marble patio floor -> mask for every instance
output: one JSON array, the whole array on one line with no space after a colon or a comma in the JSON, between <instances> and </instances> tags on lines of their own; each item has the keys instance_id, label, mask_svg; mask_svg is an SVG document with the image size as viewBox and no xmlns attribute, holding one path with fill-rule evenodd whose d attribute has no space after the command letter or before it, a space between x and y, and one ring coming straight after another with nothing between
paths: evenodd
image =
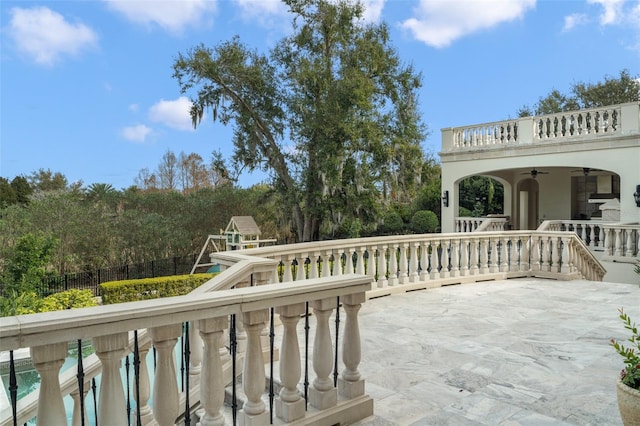
<instances>
[{"instance_id":1,"label":"marble patio floor","mask_svg":"<svg viewBox=\"0 0 640 426\"><path fill-rule=\"evenodd\" d=\"M369 300L363 305L359 315L362 345L361 372L366 381L366 392L374 398L374 416L358 422L359 426L424 425L621 425L616 400L615 382L623 362L609 345L610 338L624 339L628 337L618 317L617 308L622 307L640 324L640 289L639 285L577 280L568 282L534 279L516 279L444 287Z\"/></svg>"}]
</instances>

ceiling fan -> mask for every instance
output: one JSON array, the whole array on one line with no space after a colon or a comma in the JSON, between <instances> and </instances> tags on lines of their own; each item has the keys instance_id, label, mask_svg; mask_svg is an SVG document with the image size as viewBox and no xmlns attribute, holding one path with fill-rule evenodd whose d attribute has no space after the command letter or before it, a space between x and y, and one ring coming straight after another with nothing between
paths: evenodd
<instances>
[{"instance_id":1,"label":"ceiling fan","mask_svg":"<svg viewBox=\"0 0 640 426\"><path fill-rule=\"evenodd\" d=\"M583 167L583 168L570 171L573 173L580 172L585 175L583 176L588 176L591 172L595 172L602 171L601 169L596 169L587 167Z\"/></svg>"},{"instance_id":2,"label":"ceiling fan","mask_svg":"<svg viewBox=\"0 0 640 426\"><path fill-rule=\"evenodd\" d=\"M530 174L530 175L532 179L536 179L538 175L543 174L549 174L549 172L539 171L537 169L533 168L530 172L521 173L524 175Z\"/></svg>"}]
</instances>

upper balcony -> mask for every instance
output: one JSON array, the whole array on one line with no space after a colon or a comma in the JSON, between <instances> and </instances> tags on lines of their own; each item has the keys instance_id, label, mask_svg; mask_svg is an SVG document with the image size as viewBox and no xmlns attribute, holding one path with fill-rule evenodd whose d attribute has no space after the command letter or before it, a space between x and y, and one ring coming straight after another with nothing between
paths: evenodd
<instances>
[{"instance_id":1,"label":"upper balcony","mask_svg":"<svg viewBox=\"0 0 640 426\"><path fill-rule=\"evenodd\" d=\"M456 153L477 152L508 148L529 148L533 146L553 145L576 142L601 142L604 137L608 140L640 135L640 101L597 108L578 110L546 115L520 118L480 124L442 129L442 148L441 155L446 162L447 154Z\"/></svg>"}]
</instances>

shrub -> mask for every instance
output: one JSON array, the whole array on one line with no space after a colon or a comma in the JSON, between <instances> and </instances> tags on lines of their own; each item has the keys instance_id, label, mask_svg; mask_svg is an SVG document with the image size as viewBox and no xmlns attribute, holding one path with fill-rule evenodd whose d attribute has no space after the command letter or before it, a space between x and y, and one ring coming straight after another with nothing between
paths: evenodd
<instances>
[{"instance_id":1,"label":"shrub","mask_svg":"<svg viewBox=\"0 0 640 426\"><path fill-rule=\"evenodd\" d=\"M419 233L429 233L436 232L439 226L439 222L437 217L435 213L431 211L427 210L421 210L414 214L411 220L411 227L414 232Z\"/></svg>"},{"instance_id":2,"label":"shrub","mask_svg":"<svg viewBox=\"0 0 640 426\"><path fill-rule=\"evenodd\" d=\"M22 315L43 312L47 312L77 308L97 306L97 303L93 295L91 290L86 290L73 289L66 291L53 294L44 298L39 298L35 292L28 292L20 293L12 292L7 298L2 298L2 302L1 306L2 316Z\"/></svg>"},{"instance_id":3,"label":"shrub","mask_svg":"<svg viewBox=\"0 0 640 426\"><path fill-rule=\"evenodd\" d=\"M464 207L460 206L459 209L459 216L462 217L472 217L472 211Z\"/></svg>"},{"instance_id":4,"label":"shrub","mask_svg":"<svg viewBox=\"0 0 640 426\"><path fill-rule=\"evenodd\" d=\"M182 275L131 280L113 281L102 283L100 287L103 304L110 304L152 299L183 295L190 292L212 278L216 274L194 274L192 275Z\"/></svg>"},{"instance_id":5,"label":"shrub","mask_svg":"<svg viewBox=\"0 0 640 426\"><path fill-rule=\"evenodd\" d=\"M404 223L399 213L395 211L391 211L386 214L384 218L383 229L385 233L392 234L397 234L401 232L404 226Z\"/></svg>"}]
</instances>

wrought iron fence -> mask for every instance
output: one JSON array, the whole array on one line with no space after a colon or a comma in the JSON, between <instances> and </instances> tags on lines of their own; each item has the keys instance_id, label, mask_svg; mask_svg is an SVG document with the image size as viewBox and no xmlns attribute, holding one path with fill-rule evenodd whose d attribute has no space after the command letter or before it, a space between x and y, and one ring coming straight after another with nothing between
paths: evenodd
<instances>
[{"instance_id":1,"label":"wrought iron fence","mask_svg":"<svg viewBox=\"0 0 640 426\"><path fill-rule=\"evenodd\" d=\"M85 289L92 290L94 296L99 296L99 285L104 282L122 280L148 278L185 274L189 274L197 258L197 254L193 254L185 256L168 258L108 268L103 268L96 271L89 271L66 274L62 276L52 277L47 277L43 279L39 293L44 296L55 293L72 289Z\"/></svg>"}]
</instances>

